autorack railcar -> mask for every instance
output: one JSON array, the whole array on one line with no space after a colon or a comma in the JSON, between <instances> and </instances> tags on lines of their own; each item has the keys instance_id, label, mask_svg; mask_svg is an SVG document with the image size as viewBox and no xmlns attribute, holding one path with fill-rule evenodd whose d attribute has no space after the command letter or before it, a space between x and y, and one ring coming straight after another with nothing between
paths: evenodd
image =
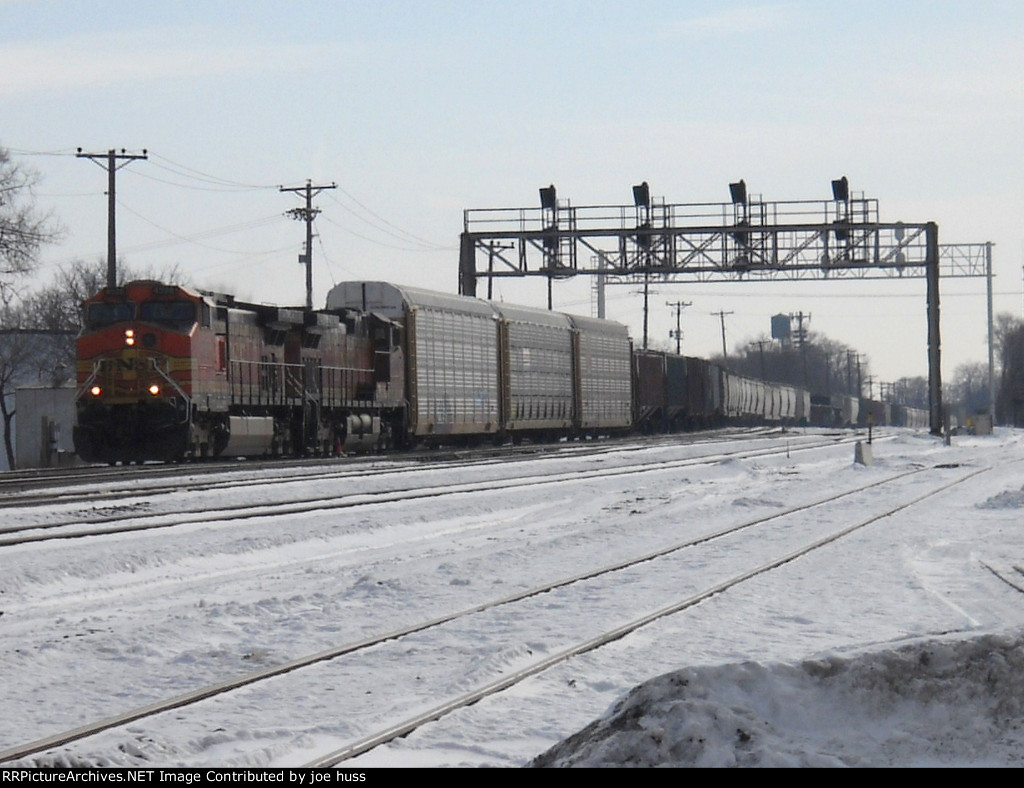
<instances>
[{"instance_id":1,"label":"autorack railcar","mask_svg":"<svg viewBox=\"0 0 1024 788\"><path fill-rule=\"evenodd\" d=\"M631 344L626 327L614 322L502 304L382 282L346 282L333 287L327 298L328 310L345 309L380 314L401 327L402 347L406 363L407 436L410 442L440 442L453 436L496 439L590 434L627 430L632 424Z\"/></svg>"}]
</instances>

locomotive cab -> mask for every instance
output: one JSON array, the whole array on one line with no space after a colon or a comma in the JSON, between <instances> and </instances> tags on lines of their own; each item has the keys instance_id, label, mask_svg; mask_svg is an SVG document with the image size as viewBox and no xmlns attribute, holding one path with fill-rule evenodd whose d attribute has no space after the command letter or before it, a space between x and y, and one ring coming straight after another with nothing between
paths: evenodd
<instances>
[{"instance_id":1,"label":"locomotive cab","mask_svg":"<svg viewBox=\"0 0 1024 788\"><path fill-rule=\"evenodd\" d=\"M77 376L75 444L79 457L88 462L128 462L149 459L176 459L182 456L189 442L189 426L193 402L192 384L201 376L193 363L198 346L214 347L209 305L200 296L182 288L143 281L105 289L83 304L83 328L77 340Z\"/></svg>"}]
</instances>

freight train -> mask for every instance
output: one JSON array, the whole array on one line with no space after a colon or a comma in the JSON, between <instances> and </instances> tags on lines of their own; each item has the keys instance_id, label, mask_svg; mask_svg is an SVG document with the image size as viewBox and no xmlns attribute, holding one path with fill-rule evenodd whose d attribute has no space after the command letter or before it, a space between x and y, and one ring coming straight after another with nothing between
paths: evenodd
<instances>
[{"instance_id":1,"label":"freight train","mask_svg":"<svg viewBox=\"0 0 1024 788\"><path fill-rule=\"evenodd\" d=\"M83 304L83 329L77 341L76 452L86 462L121 463L192 458L340 453L410 447L422 443L537 440L719 426L730 423L809 423L815 410L807 391L736 376L705 360L634 349L626 327L618 323L375 282L346 282L330 290L325 310L243 303L230 296L148 281L139 281L102 290Z\"/></svg>"}]
</instances>

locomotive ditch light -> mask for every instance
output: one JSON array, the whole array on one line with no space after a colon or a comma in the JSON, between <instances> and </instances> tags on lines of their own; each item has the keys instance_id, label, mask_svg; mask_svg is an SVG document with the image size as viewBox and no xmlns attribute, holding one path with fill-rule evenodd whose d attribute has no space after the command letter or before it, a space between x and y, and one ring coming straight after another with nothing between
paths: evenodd
<instances>
[{"instance_id":1,"label":"locomotive ditch light","mask_svg":"<svg viewBox=\"0 0 1024 788\"><path fill-rule=\"evenodd\" d=\"M97 397L102 394L102 388L95 385L91 387L90 392L92 396Z\"/></svg>"},{"instance_id":2,"label":"locomotive ditch light","mask_svg":"<svg viewBox=\"0 0 1024 788\"><path fill-rule=\"evenodd\" d=\"M161 389L159 385L153 384L149 386L148 390L151 395L156 396L160 393Z\"/></svg>"}]
</instances>

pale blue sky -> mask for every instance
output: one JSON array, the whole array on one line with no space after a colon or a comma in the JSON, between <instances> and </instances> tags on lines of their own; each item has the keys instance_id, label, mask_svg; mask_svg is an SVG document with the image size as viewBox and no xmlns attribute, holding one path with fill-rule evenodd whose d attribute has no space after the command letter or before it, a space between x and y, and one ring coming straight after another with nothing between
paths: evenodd
<instances>
[{"instance_id":1,"label":"pale blue sky","mask_svg":"<svg viewBox=\"0 0 1024 788\"><path fill-rule=\"evenodd\" d=\"M995 241L997 308L1020 314L1024 247L1021 140L1024 136L1024 5L1015 0L790 2L440 2L436 0L295 3L0 1L0 141L41 173L40 202L53 209L69 230L66 241L45 251L46 270L73 258L97 259L105 255L105 175L99 167L74 157L74 150L148 149L152 158L119 171L118 249L134 265L178 264L199 284L255 300L301 303L303 226L282 215L299 202L277 186L336 181L340 189L320 195L314 301L321 303L332 281L374 277L454 291L463 209L535 205L538 187L552 182L575 205L631 202L630 185L645 179L666 202L726 201L729 182L742 178L767 200L827 199L830 179L846 174L854 190L878 199L885 221L939 222L941 243ZM674 319L664 301L694 301L684 318L688 352L704 355L720 350L719 326L710 311L729 310L729 344L767 332L773 312L811 312L811 328L858 347L883 379L926 372L923 283L663 286L653 301L652 336L666 343ZM943 283L944 373L963 361L985 359L984 281ZM556 303L568 311L590 312L589 279L556 287ZM619 287L608 310L640 336L639 300ZM506 300L543 305L542 289L509 282L500 289Z\"/></svg>"}]
</instances>

